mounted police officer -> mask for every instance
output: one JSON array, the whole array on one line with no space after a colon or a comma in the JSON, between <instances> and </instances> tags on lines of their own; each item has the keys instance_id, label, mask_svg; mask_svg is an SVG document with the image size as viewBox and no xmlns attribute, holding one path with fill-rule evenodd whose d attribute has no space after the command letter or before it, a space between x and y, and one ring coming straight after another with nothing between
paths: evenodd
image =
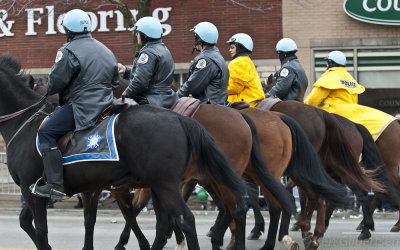
<instances>
[{"instance_id":1,"label":"mounted police officer","mask_svg":"<svg viewBox=\"0 0 400 250\"><path fill-rule=\"evenodd\" d=\"M91 22L89 17L83 10L73 9L66 14L62 22L68 41L59 49L47 83L47 94L51 95L56 93L60 93L60 103L62 107L52 114L47 122L39 129L38 136L47 183L42 186L31 185L32 192L39 196L60 200L64 192L62 156L57 144L57 140L71 130L84 130L94 125L102 111L113 102L113 91L119 86L119 78L117 62L113 53L104 45L91 36Z\"/></svg>"},{"instance_id":2,"label":"mounted police officer","mask_svg":"<svg viewBox=\"0 0 400 250\"><path fill-rule=\"evenodd\" d=\"M132 69L118 63L119 71L125 79L129 79L129 85L123 93L126 97L135 99L140 104L150 104L167 108L170 108L176 100L175 92L170 88L173 81L174 71L174 62L171 53L161 40L163 31L160 21L153 17L142 17L137 21L134 28L138 42L142 47L134 61Z\"/></svg>"},{"instance_id":3,"label":"mounted police officer","mask_svg":"<svg viewBox=\"0 0 400 250\"><path fill-rule=\"evenodd\" d=\"M228 102L246 101L249 102L251 107L255 107L259 103L265 98L265 94L264 94L260 79L254 64L249 56L253 50L253 42L251 37L244 33L239 33L232 36L227 42L230 46L229 52L230 52L232 59L228 66L230 74L228 88Z\"/></svg>"},{"instance_id":4,"label":"mounted police officer","mask_svg":"<svg viewBox=\"0 0 400 250\"><path fill-rule=\"evenodd\" d=\"M292 39L288 38L283 38L277 43L276 48L281 64L281 69L275 73L276 82L274 87L266 94L266 98L273 96L280 98L282 100L294 100L302 102L308 85L308 80L303 67L301 65L295 54L298 51L296 43Z\"/></svg>"},{"instance_id":5,"label":"mounted police officer","mask_svg":"<svg viewBox=\"0 0 400 250\"><path fill-rule=\"evenodd\" d=\"M336 50L329 53L326 59L327 63L327 69L314 84L311 92L305 100L306 104L318 107L332 113L338 114L345 117L353 122L361 124L367 128L376 141L385 129L395 118L389 114L373 108L358 104L358 95L364 92L365 88L357 82L345 68L347 61L345 54L341 51Z\"/></svg>"},{"instance_id":6,"label":"mounted police officer","mask_svg":"<svg viewBox=\"0 0 400 250\"><path fill-rule=\"evenodd\" d=\"M182 97L191 95L195 98L199 99L201 103L205 103L209 102L212 104L225 105L228 97L227 89L229 77L229 71L225 61L216 45L218 38L218 31L215 25L209 22L200 22L190 31L193 31L195 35L195 40L193 52L196 50L200 52L191 64L189 72L189 78L177 92L178 97Z\"/></svg>"}]
</instances>

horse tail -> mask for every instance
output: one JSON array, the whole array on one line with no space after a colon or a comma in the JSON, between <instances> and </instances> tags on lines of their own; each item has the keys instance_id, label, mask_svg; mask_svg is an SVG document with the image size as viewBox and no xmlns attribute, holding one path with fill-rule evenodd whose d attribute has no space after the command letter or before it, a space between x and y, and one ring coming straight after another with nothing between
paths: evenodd
<instances>
[{"instance_id":1,"label":"horse tail","mask_svg":"<svg viewBox=\"0 0 400 250\"><path fill-rule=\"evenodd\" d=\"M270 192L274 197L281 205L282 209L289 214L295 211L292 200L292 196L284 187L281 183L277 182L275 178L271 175L266 167L265 163L262 156L259 139L258 133L255 125L251 118L245 114L241 113L243 117L249 126L251 130L252 134L252 140L251 161L253 168L259 179L262 183Z\"/></svg>"},{"instance_id":2,"label":"horse tail","mask_svg":"<svg viewBox=\"0 0 400 250\"><path fill-rule=\"evenodd\" d=\"M372 177L384 186L379 189L372 189L376 192L380 192L382 193L386 191L393 199L399 202L400 198L393 185L391 185L391 181L387 172L386 166L383 160L379 150L376 145L371 135L367 129L363 125L356 123L354 123L357 129L362 137L363 141L362 158L362 163L364 167L366 174Z\"/></svg>"},{"instance_id":3,"label":"horse tail","mask_svg":"<svg viewBox=\"0 0 400 250\"><path fill-rule=\"evenodd\" d=\"M303 130L292 118L282 114L280 117L283 122L289 127L292 134L293 151L291 160L287 172L294 181L297 184L308 191L313 193L317 193L321 195L327 200L338 205L347 205L349 196L345 186L335 181L326 173L317 153Z\"/></svg>"},{"instance_id":4,"label":"horse tail","mask_svg":"<svg viewBox=\"0 0 400 250\"><path fill-rule=\"evenodd\" d=\"M373 189L383 191L379 183L367 173L364 174L359 166L357 159L346 137L343 136L343 127L339 121L331 114L322 110L318 110L324 120L326 127L326 131L323 145L319 152L322 160L327 163L332 162L340 162L329 168L337 173L337 175L347 179L350 182L355 184L362 189L366 191ZM333 148L336 150L331 150Z\"/></svg>"},{"instance_id":5,"label":"horse tail","mask_svg":"<svg viewBox=\"0 0 400 250\"><path fill-rule=\"evenodd\" d=\"M236 173L225 155L219 147L212 136L195 120L185 116L178 115L179 120L187 138L195 160L197 164L197 169L200 175L203 176L211 175L216 181L223 183L240 201L245 190L244 184L240 176Z\"/></svg>"}]
</instances>

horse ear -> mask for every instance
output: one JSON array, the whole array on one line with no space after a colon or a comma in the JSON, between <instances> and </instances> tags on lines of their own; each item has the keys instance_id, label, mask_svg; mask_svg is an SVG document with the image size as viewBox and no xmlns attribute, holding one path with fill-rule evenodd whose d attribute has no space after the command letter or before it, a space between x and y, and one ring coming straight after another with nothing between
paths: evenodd
<instances>
[{"instance_id":1,"label":"horse ear","mask_svg":"<svg viewBox=\"0 0 400 250\"><path fill-rule=\"evenodd\" d=\"M34 85L35 85L34 79L32 75L29 75L28 78L28 84L31 89L34 89Z\"/></svg>"}]
</instances>

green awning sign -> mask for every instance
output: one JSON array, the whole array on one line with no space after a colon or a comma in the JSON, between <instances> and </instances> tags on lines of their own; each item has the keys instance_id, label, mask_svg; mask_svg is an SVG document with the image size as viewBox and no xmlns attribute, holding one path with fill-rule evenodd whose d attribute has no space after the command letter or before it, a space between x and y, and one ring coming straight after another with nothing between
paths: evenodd
<instances>
[{"instance_id":1,"label":"green awning sign","mask_svg":"<svg viewBox=\"0 0 400 250\"><path fill-rule=\"evenodd\" d=\"M390 25L400 25L400 0L345 0L344 5L344 9L347 14L351 17L360 21L377 24Z\"/></svg>"}]
</instances>

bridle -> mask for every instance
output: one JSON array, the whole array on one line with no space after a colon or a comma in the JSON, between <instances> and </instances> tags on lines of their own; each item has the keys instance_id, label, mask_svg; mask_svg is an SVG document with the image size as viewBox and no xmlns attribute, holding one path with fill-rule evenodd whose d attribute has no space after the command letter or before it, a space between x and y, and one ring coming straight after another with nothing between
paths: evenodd
<instances>
[{"instance_id":1,"label":"bridle","mask_svg":"<svg viewBox=\"0 0 400 250\"><path fill-rule=\"evenodd\" d=\"M40 104L44 101L45 101L48 95L46 93L39 101L24 109L7 115L1 116L0 117L0 123L7 121L16 117L32 109ZM41 114L49 115L43 111L46 106L46 102L42 107L24 122L14 134L6 145L7 149L13 140L25 126Z\"/></svg>"},{"instance_id":2,"label":"bridle","mask_svg":"<svg viewBox=\"0 0 400 250\"><path fill-rule=\"evenodd\" d=\"M7 115L1 116L0 117L0 123L1 123L16 117L30 110L41 103L47 98L47 94L43 96L39 101L24 109Z\"/></svg>"}]
</instances>

